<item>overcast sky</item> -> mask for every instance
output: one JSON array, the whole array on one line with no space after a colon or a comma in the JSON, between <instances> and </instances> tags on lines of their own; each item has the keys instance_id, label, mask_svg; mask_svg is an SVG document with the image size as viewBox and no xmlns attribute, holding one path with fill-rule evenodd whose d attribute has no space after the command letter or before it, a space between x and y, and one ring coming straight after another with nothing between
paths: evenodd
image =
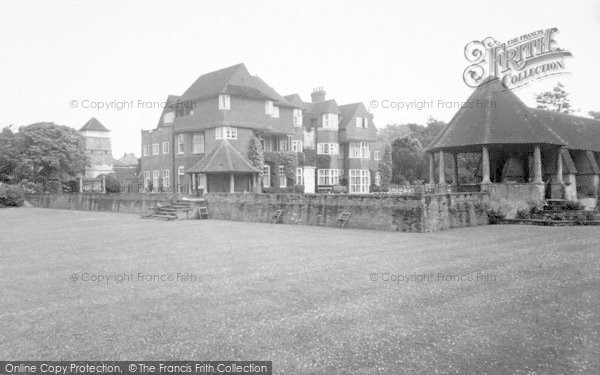
<instances>
[{"instance_id":1,"label":"overcast sky","mask_svg":"<svg viewBox=\"0 0 600 375\"><path fill-rule=\"evenodd\" d=\"M565 62L570 75L536 82L514 92L528 104L533 105L533 93L548 90L560 79L571 94L572 104L584 112L600 109L600 1L521 1L517 2L477 1L279 1L17 1L3 2L0 17L0 126L12 124L19 126L47 120L79 129L93 115L112 131L113 153L117 158L125 152L140 154L140 129L150 129L156 125L162 108L140 108L139 102L163 102L168 94L182 94L201 74L243 62L252 74L258 75L283 95L298 93L308 102L312 88L321 86L340 104L362 101L368 106L371 101L435 101L434 108L419 110L371 109L378 127L390 123L425 122L429 115L449 122L457 107L439 108L438 102L464 102L472 91L462 80L462 72L468 64L463 54L466 43L490 36L505 41L536 30L557 27L560 32L556 37L559 47L570 50L574 56ZM133 108L101 110L81 107L84 100L92 102L134 102ZM79 108L72 108L72 101L76 101Z\"/></svg>"}]
</instances>

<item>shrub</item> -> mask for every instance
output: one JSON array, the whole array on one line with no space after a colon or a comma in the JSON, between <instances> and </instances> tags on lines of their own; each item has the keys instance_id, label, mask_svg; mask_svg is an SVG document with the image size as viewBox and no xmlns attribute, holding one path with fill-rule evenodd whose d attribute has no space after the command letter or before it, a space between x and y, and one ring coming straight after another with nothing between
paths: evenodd
<instances>
[{"instance_id":1,"label":"shrub","mask_svg":"<svg viewBox=\"0 0 600 375\"><path fill-rule=\"evenodd\" d=\"M494 224L498 223L502 218L503 220L505 216L506 215L494 209L490 209L487 213L489 221L490 224Z\"/></svg>"},{"instance_id":2,"label":"shrub","mask_svg":"<svg viewBox=\"0 0 600 375\"><path fill-rule=\"evenodd\" d=\"M107 175L105 178L105 182L106 192L109 193L119 193L121 189L120 183L119 182L115 177L111 175Z\"/></svg>"},{"instance_id":3,"label":"shrub","mask_svg":"<svg viewBox=\"0 0 600 375\"><path fill-rule=\"evenodd\" d=\"M518 211L517 209L516 217L520 219L528 219L530 216L530 210L528 209L519 209Z\"/></svg>"},{"instance_id":4,"label":"shrub","mask_svg":"<svg viewBox=\"0 0 600 375\"><path fill-rule=\"evenodd\" d=\"M0 206L11 206L18 207L23 205L24 201L24 192L23 188L19 185L8 185L2 184L4 185L0 185Z\"/></svg>"},{"instance_id":5,"label":"shrub","mask_svg":"<svg viewBox=\"0 0 600 375\"><path fill-rule=\"evenodd\" d=\"M299 194L304 194L305 190L305 189L304 185L295 185L294 188L294 193Z\"/></svg>"},{"instance_id":6,"label":"shrub","mask_svg":"<svg viewBox=\"0 0 600 375\"><path fill-rule=\"evenodd\" d=\"M567 201L564 206L566 210L583 210L584 208L584 206L578 201Z\"/></svg>"}]
</instances>

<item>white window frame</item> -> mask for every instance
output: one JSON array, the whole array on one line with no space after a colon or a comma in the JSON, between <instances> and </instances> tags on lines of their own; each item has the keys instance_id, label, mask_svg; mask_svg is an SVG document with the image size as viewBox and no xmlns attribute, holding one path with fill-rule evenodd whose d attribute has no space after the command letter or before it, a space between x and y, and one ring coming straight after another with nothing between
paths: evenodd
<instances>
[{"instance_id":1,"label":"white window frame","mask_svg":"<svg viewBox=\"0 0 600 375\"><path fill-rule=\"evenodd\" d=\"M375 151L373 152L374 160L377 160L375 161L380 160L381 160L381 152L379 151Z\"/></svg>"},{"instance_id":2,"label":"white window frame","mask_svg":"<svg viewBox=\"0 0 600 375\"><path fill-rule=\"evenodd\" d=\"M297 152L303 152L303 141L299 140L292 140L292 151Z\"/></svg>"},{"instance_id":3,"label":"white window frame","mask_svg":"<svg viewBox=\"0 0 600 375\"><path fill-rule=\"evenodd\" d=\"M160 172L159 170L154 170L152 174L152 177L153 189L158 189L159 184Z\"/></svg>"},{"instance_id":4,"label":"white window frame","mask_svg":"<svg viewBox=\"0 0 600 375\"><path fill-rule=\"evenodd\" d=\"M370 153L369 146L368 142L360 142L358 143L351 143L350 146L349 158L369 159L370 157Z\"/></svg>"},{"instance_id":5,"label":"white window frame","mask_svg":"<svg viewBox=\"0 0 600 375\"><path fill-rule=\"evenodd\" d=\"M356 127L358 127L362 128L363 126L362 127L363 122L362 121L362 117L357 116L356 119Z\"/></svg>"},{"instance_id":6,"label":"white window frame","mask_svg":"<svg viewBox=\"0 0 600 375\"><path fill-rule=\"evenodd\" d=\"M370 171L367 169L349 169L349 192L356 194L364 194L369 193L370 189Z\"/></svg>"},{"instance_id":7,"label":"white window frame","mask_svg":"<svg viewBox=\"0 0 600 375\"><path fill-rule=\"evenodd\" d=\"M338 155L339 153L339 144L337 143L318 143L317 146L317 154L322 155Z\"/></svg>"},{"instance_id":8,"label":"white window frame","mask_svg":"<svg viewBox=\"0 0 600 375\"><path fill-rule=\"evenodd\" d=\"M272 116L273 114L273 101L271 100L266 100L265 103L265 114Z\"/></svg>"},{"instance_id":9,"label":"white window frame","mask_svg":"<svg viewBox=\"0 0 600 375\"><path fill-rule=\"evenodd\" d=\"M231 108L231 99L230 95L225 94L221 94L218 98L218 109L221 110L230 110Z\"/></svg>"},{"instance_id":10,"label":"white window frame","mask_svg":"<svg viewBox=\"0 0 600 375\"><path fill-rule=\"evenodd\" d=\"M297 168L296 169L296 185L303 185L304 182L303 177L303 168L299 167Z\"/></svg>"},{"instance_id":11,"label":"white window frame","mask_svg":"<svg viewBox=\"0 0 600 375\"><path fill-rule=\"evenodd\" d=\"M273 109L271 117L275 118L279 118L280 116L280 114L279 107L275 106L273 106Z\"/></svg>"},{"instance_id":12,"label":"white window frame","mask_svg":"<svg viewBox=\"0 0 600 375\"><path fill-rule=\"evenodd\" d=\"M144 188L148 188L150 180L150 171L144 171Z\"/></svg>"},{"instance_id":13,"label":"white window frame","mask_svg":"<svg viewBox=\"0 0 600 375\"><path fill-rule=\"evenodd\" d=\"M287 186L287 180L285 172L285 167L283 166L279 166L278 171L279 183L279 187L282 188L286 188Z\"/></svg>"},{"instance_id":14,"label":"white window frame","mask_svg":"<svg viewBox=\"0 0 600 375\"><path fill-rule=\"evenodd\" d=\"M149 156L149 145L144 145L143 148L143 156Z\"/></svg>"},{"instance_id":15,"label":"white window frame","mask_svg":"<svg viewBox=\"0 0 600 375\"><path fill-rule=\"evenodd\" d=\"M152 144L152 155L159 155L160 151L159 143L156 143Z\"/></svg>"},{"instance_id":16,"label":"white window frame","mask_svg":"<svg viewBox=\"0 0 600 375\"><path fill-rule=\"evenodd\" d=\"M168 169L164 169L163 172L162 178L163 180L163 187L168 188L170 187L170 170Z\"/></svg>"},{"instance_id":17,"label":"white window frame","mask_svg":"<svg viewBox=\"0 0 600 375\"><path fill-rule=\"evenodd\" d=\"M177 153L180 154L184 154L185 148L185 141L184 134L178 134L177 137Z\"/></svg>"},{"instance_id":18,"label":"white window frame","mask_svg":"<svg viewBox=\"0 0 600 375\"><path fill-rule=\"evenodd\" d=\"M293 112L294 126L297 127L301 127L303 124L303 117L302 110L300 109L294 109Z\"/></svg>"},{"instance_id":19,"label":"white window frame","mask_svg":"<svg viewBox=\"0 0 600 375\"><path fill-rule=\"evenodd\" d=\"M262 173L263 187L265 188L269 188L271 187L270 178L270 165L263 165L262 169Z\"/></svg>"},{"instance_id":20,"label":"white window frame","mask_svg":"<svg viewBox=\"0 0 600 375\"><path fill-rule=\"evenodd\" d=\"M215 129L215 140L228 139L238 140L237 128L233 127L219 127Z\"/></svg>"},{"instance_id":21,"label":"white window frame","mask_svg":"<svg viewBox=\"0 0 600 375\"><path fill-rule=\"evenodd\" d=\"M180 193L181 192L183 191L183 186L185 181L184 174L185 176L184 166L179 166L177 169L177 187Z\"/></svg>"},{"instance_id":22,"label":"white window frame","mask_svg":"<svg viewBox=\"0 0 600 375\"><path fill-rule=\"evenodd\" d=\"M376 186L380 186L381 184L381 172L377 171L375 173L375 180L374 182Z\"/></svg>"},{"instance_id":23,"label":"white window frame","mask_svg":"<svg viewBox=\"0 0 600 375\"><path fill-rule=\"evenodd\" d=\"M200 154L205 152L205 141L204 134L202 133L193 133L192 138L192 153L196 154ZM197 138L201 138L201 142L197 142Z\"/></svg>"},{"instance_id":24,"label":"white window frame","mask_svg":"<svg viewBox=\"0 0 600 375\"><path fill-rule=\"evenodd\" d=\"M322 114L322 128L325 129L337 130L338 128L338 121L339 123L338 115L334 113L326 113Z\"/></svg>"},{"instance_id":25,"label":"white window frame","mask_svg":"<svg viewBox=\"0 0 600 375\"><path fill-rule=\"evenodd\" d=\"M165 113L163 117L163 123L166 125L172 124L174 121L175 115L176 114L172 111Z\"/></svg>"},{"instance_id":26,"label":"white window frame","mask_svg":"<svg viewBox=\"0 0 600 375\"><path fill-rule=\"evenodd\" d=\"M169 146L169 142L163 142L162 145L162 153L165 154L169 154L170 151Z\"/></svg>"},{"instance_id":27,"label":"white window frame","mask_svg":"<svg viewBox=\"0 0 600 375\"><path fill-rule=\"evenodd\" d=\"M339 185L339 169L318 169L318 179L317 181L319 186L326 186Z\"/></svg>"}]
</instances>

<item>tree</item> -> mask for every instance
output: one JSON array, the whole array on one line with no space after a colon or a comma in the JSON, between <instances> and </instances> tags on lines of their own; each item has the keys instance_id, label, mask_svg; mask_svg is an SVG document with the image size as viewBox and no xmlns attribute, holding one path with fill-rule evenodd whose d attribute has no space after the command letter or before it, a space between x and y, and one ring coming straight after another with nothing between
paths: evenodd
<instances>
[{"instance_id":1,"label":"tree","mask_svg":"<svg viewBox=\"0 0 600 375\"><path fill-rule=\"evenodd\" d=\"M379 164L379 171L381 175L381 184L385 185L389 185L391 183L393 175L393 169L392 154L390 144L386 143L383 152L382 158Z\"/></svg>"},{"instance_id":2,"label":"tree","mask_svg":"<svg viewBox=\"0 0 600 375\"><path fill-rule=\"evenodd\" d=\"M564 113L568 114L573 112L570 102L569 95L564 89L564 84L563 86L559 81L552 91L548 91L541 93L535 95L536 102L538 103L536 108L541 109Z\"/></svg>"},{"instance_id":3,"label":"tree","mask_svg":"<svg viewBox=\"0 0 600 375\"><path fill-rule=\"evenodd\" d=\"M25 178L34 181L42 177L46 182L50 179L68 180L75 177L84 170L86 163L85 152L83 148L83 137L78 131L69 127L57 125L53 123L38 123L21 127L10 143L10 148L3 152L10 158L19 160L13 170L16 178L20 180ZM1 168L6 168L4 161L0 161ZM3 131L3 137L11 137Z\"/></svg>"},{"instance_id":4,"label":"tree","mask_svg":"<svg viewBox=\"0 0 600 375\"><path fill-rule=\"evenodd\" d=\"M424 160L424 153L420 141L417 139L410 137L403 137L395 140L392 144L393 181L396 183L412 183L424 179L424 169L425 165Z\"/></svg>"},{"instance_id":5,"label":"tree","mask_svg":"<svg viewBox=\"0 0 600 375\"><path fill-rule=\"evenodd\" d=\"M597 120L600 120L600 111L590 111L589 110L588 115Z\"/></svg>"},{"instance_id":6,"label":"tree","mask_svg":"<svg viewBox=\"0 0 600 375\"><path fill-rule=\"evenodd\" d=\"M10 125L3 128L0 134L0 181L9 182L13 179L16 168L18 167L20 158L18 154L16 142L17 138Z\"/></svg>"},{"instance_id":7,"label":"tree","mask_svg":"<svg viewBox=\"0 0 600 375\"><path fill-rule=\"evenodd\" d=\"M257 168L261 169L264 163L264 156L260 142L257 137L251 137L248 144L248 158L252 165Z\"/></svg>"}]
</instances>

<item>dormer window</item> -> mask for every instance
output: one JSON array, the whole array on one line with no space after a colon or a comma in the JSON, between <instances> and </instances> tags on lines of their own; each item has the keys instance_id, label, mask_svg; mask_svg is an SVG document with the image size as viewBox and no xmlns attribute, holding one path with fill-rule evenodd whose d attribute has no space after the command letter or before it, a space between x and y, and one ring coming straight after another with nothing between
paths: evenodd
<instances>
[{"instance_id":1,"label":"dormer window","mask_svg":"<svg viewBox=\"0 0 600 375\"><path fill-rule=\"evenodd\" d=\"M273 101L269 100L268 99L265 103L265 114L272 116L274 111Z\"/></svg>"},{"instance_id":2,"label":"dormer window","mask_svg":"<svg viewBox=\"0 0 600 375\"><path fill-rule=\"evenodd\" d=\"M231 106L230 105L231 98L230 100L230 95L228 95L222 94L221 96L220 94L218 98L219 102L219 110L230 110Z\"/></svg>"},{"instance_id":3,"label":"dormer window","mask_svg":"<svg viewBox=\"0 0 600 375\"><path fill-rule=\"evenodd\" d=\"M322 115L322 128L327 129L338 129L338 115L333 113L327 113Z\"/></svg>"},{"instance_id":4,"label":"dormer window","mask_svg":"<svg viewBox=\"0 0 600 375\"><path fill-rule=\"evenodd\" d=\"M164 124L167 125L172 124L174 120L175 116L175 112L171 111L164 114L163 119Z\"/></svg>"}]
</instances>

